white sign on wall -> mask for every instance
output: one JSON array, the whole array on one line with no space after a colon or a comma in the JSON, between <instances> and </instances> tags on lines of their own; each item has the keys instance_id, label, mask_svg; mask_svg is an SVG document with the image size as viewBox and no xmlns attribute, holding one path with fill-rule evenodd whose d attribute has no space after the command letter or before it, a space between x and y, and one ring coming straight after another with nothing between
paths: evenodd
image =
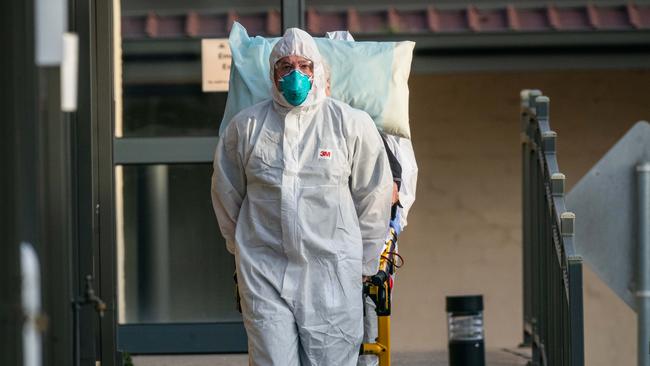
<instances>
[{"instance_id":1,"label":"white sign on wall","mask_svg":"<svg viewBox=\"0 0 650 366\"><path fill-rule=\"evenodd\" d=\"M228 91L231 62L231 51L228 43L228 39L203 39L201 44L202 48L202 88L203 92L219 92Z\"/></svg>"}]
</instances>

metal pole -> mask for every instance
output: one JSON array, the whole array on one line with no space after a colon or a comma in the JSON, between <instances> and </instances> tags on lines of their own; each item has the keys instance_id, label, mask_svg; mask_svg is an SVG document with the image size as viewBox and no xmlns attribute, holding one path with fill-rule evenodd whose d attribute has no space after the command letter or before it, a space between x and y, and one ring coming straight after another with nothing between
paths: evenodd
<instances>
[{"instance_id":1,"label":"metal pole","mask_svg":"<svg viewBox=\"0 0 650 366\"><path fill-rule=\"evenodd\" d=\"M305 19L304 15L305 11L305 5L304 0L282 0L281 5L281 10L282 28L283 32L289 28L295 27L303 29L305 28Z\"/></svg>"},{"instance_id":2,"label":"metal pole","mask_svg":"<svg viewBox=\"0 0 650 366\"><path fill-rule=\"evenodd\" d=\"M142 288L140 294L139 310L140 322L163 322L170 321L170 253L169 222L169 182L168 166L160 164L145 167L140 186L141 204L147 219L146 223L141 226L139 249L139 277Z\"/></svg>"},{"instance_id":3,"label":"metal pole","mask_svg":"<svg viewBox=\"0 0 650 366\"><path fill-rule=\"evenodd\" d=\"M650 366L650 162L646 162L637 166L638 198L638 256L639 260L638 265L638 289L636 294L638 302L638 366Z\"/></svg>"},{"instance_id":4,"label":"metal pole","mask_svg":"<svg viewBox=\"0 0 650 366\"><path fill-rule=\"evenodd\" d=\"M80 354L80 337L79 320L80 304L74 299L71 304L73 313L73 366L79 366L81 357Z\"/></svg>"},{"instance_id":5,"label":"metal pole","mask_svg":"<svg viewBox=\"0 0 650 366\"><path fill-rule=\"evenodd\" d=\"M42 346L41 331L39 328L39 323L41 316L41 285L40 264L37 253L31 244L24 242L20 246L21 258L22 286L22 309L24 314L23 335L23 366L42 366Z\"/></svg>"},{"instance_id":6,"label":"metal pole","mask_svg":"<svg viewBox=\"0 0 650 366\"><path fill-rule=\"evenodd\" d=\"M522 346L530 346L532 343L532 336L528 329L527 324L529 323L531 311L531 301L530 297L531 291L530 286L531 276L530 274L531 270L529 262L531 257L529 244L529 215L527 210L530 184L529 181L529 146L528 127L530 116L524 112L530 105L530 90L522 90L521 97L520 123L522 171L522 269L523 276L522 287L523 321L523 339Z\"/></svg>"}]
</instances>

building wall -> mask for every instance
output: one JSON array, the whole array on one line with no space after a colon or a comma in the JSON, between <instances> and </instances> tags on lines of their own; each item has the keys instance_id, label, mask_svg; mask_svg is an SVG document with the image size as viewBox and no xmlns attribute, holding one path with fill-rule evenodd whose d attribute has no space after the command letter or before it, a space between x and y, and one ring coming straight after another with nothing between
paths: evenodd
<instances>
[{"instance_id":1,"label":"building wall","mask_svg":"<svg viewBox=\"0 0 650 366\"><path fill-rule=\"evenodd\" d=\"M650 70L640 71L532 72L413 75L410 81L411 95L411 124L414 147L419 165L418 198L409 218L409 226L402 236L400 250L406 261L398 276L393 321L394 351L422 351L447 348L445 295L480 293L484 295L487 348L515 347L522 339L521 210L521 165L519 131L519 90L526 88L538 88L551 98L551 127L558 132L558 158L561 171L566 174L569 190L636 121L650 118L647 87L650 83ZM584 279L586 365L633 365L636 361L636 314L584 265Z\"/></svg>"}]
</instances>

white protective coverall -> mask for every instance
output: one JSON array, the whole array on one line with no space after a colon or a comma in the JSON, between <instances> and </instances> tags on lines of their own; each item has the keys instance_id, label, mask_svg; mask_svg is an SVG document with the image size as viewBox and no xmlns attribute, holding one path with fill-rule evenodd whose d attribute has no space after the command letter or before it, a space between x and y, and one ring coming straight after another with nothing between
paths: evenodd
<instances>
[{"instance_id":1,"label":"white protective coverall","mask_svg":"<svg viewBox=\"0 0 650 366\"><path fill-rule=\"evenodd\" d=\"M306 100L298 107L291 106L274 86L272 99L247 108L234 117L219 140L215 156L212 186L213 206L228 250L235 255L244 324L247 331L250 362L254 365L296 366L301 365L356 366L363 331L362 318L362 275L376 274L388 224L392 188L390 168L381 139L368 114L326 97L323 61L314 41L305 31L290 28L273 49L270 56L271 75L277 60L288 55L297 55L313 60L314 72L312 87Z\"/></svg>"},{"instance_id":2,"label":"white protective coverall","mask_svg":"<svg viewBox=\"0 0 650 366\"><path fill-rule=\"evenodd\" d=\"M400 164L402 169L401 185L399 192L399 200L402 207L398 208L400 212L400 222L401 230L404 230L407 225L407 220L408 214L416 198L416 193L418 169L411 140L392 135L384 134L384 137L390 149Z\"/></svg>"}]
</instances>

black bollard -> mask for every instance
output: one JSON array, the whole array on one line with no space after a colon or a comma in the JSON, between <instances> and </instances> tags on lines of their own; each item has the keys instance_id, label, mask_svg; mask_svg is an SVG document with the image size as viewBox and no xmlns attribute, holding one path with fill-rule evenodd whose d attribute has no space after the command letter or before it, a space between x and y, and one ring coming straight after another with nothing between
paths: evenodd
<instances>
[{"instance_id":1,"label":"black bollard","mask_svg":"<svg viewBox=\"0 0 650 366\"><path fill-rule=\"evenodd\" d=\"M482 295L471 295L469 296L448 296L446 299L446 309L448 316L448 334L449 342L448 346L449 360L449 366L485 366L485 354L483 320L483 302Z\"/></svg>"}]
</instances>

